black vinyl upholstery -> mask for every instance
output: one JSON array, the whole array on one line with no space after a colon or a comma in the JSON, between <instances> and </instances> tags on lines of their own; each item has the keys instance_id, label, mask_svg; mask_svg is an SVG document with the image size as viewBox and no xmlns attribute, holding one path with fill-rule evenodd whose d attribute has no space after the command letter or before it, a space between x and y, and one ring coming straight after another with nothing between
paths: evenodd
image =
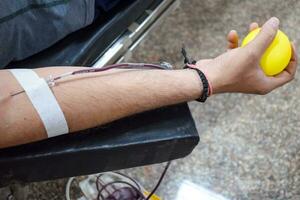
<instances>
[{"instance_id":1,"label":"black vinyl upholstery","mask_svg":"<svg viewBox=\"0 0 300 200\"><path fill-rule=\"evenodd\" d=\"M72 134L64 135L38 142L5 149L0 149L0 187L17 182L29 182L46 180L114 170L162 162L183 157L189 154L197 144L199 139L196 129L189 110L186 104L181 104L142 113L131 117L125 118L104 126L98 127Z\"/></svg>"}]
</instances>

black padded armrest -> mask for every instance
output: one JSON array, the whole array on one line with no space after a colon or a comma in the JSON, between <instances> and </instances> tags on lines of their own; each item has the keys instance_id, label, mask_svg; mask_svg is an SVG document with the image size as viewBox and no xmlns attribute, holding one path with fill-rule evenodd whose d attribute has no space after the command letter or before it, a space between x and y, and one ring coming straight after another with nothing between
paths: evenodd
<instances>
[{"instance_id":1,"label":"black padded armrest","mask_svg":"<svg viewBox=\"0 0 300 200\"><path fill-rule=\"evenodd\" d=\"M39 181L80 175L126 168L156 163L162 162L183 157L189 154L197 144L199 139L196 129L187 104L180 104L143 113L114 122L105 126L91 129L77 133L60 136L42 141L10 148L4 149L0 149L0 187L15 182L24 182Z\"/></svg>"}]
</instances>

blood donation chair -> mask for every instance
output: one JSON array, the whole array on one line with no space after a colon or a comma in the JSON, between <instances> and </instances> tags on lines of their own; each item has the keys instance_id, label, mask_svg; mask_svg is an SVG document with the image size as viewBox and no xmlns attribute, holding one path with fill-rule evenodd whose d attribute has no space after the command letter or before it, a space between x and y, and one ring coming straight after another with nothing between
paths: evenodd
<instances>
[{"instance_id":1,"label":"blood donation chair","mask_svg":"<svg viewBox=\"0 0 300 200\"><path fill-rule=\"evenodd\" d=\"M96 127L73 134L69 134L51 138L41 141L9 148L0 149L0 188L15 183L22 183L47 180L115 170L163 162L184 157L192 151L199 141L199 137L187 103L170 106L134 115L102 126ZM6 68L34 68L44 66L77 65L82 66L99 67L112 63L126 61L133 50L155 26L160 26L160 20L179 4L177 0L135 0L132 4L114 9L110 15L103 20L97 21L91 25L68 36L51 47L27 59L9 64Z\"/></svg>"}]
</instances>

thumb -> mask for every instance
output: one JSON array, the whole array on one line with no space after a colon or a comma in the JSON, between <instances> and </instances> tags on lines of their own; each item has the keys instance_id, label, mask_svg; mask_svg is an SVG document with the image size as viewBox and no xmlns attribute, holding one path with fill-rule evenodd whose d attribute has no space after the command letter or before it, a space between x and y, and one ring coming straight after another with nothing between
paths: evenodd
<instances>
[{"instance_id":1,"label":"thumb","mask_svg":"<svg viewBox=\"0 0 300 200\"><path fill-rule=\"evenodd\" d=\"M277 33L279 25L279 19L275 17L272 17L263 25L259 33L252 42L249 43L249 48L253 48L258 55L259 56L261 56L272 42L274 39Z\"/></svg>"}]
</instances>

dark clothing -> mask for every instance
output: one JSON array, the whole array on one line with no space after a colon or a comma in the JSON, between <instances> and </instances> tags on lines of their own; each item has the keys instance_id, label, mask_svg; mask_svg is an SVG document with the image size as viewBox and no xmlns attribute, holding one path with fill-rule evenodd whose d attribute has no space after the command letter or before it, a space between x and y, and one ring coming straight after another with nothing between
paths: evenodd
<instances>
[{"instance_id":1,"label":"dark clothing","mask_svg":"<svg viewBox=\"0 0 300 200\"><path fill-rule=\"evenodd\" d=\"M108 11L118 4L121 1L119 0L95 0L95 4L96 8L99 7L101 7L104 11Z\"/></svg>"},{"instance_id":2,"label":"dark clothing","mask_svg":"<svg viewBox=\"0 0 300 200\"><path fill-rule=\"evenodd\" d=\"M34 54L50 46L67 35L92 23L94 18L95 0L21 0L0 0L0 7L0 68L2 68L10 62L12 61L21 60Z\"/></svg>"}]
</instances>

